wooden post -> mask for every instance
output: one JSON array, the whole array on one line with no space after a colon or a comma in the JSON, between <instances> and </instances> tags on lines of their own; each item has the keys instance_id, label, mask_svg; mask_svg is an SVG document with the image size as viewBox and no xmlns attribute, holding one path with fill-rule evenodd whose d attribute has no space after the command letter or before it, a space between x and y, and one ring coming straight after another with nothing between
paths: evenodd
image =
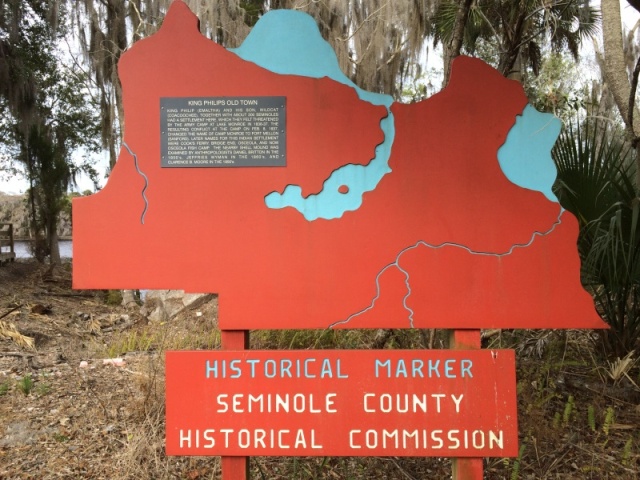
<instances>
[{"instance_id":1,"label":"wooden post","mask_svg":"<svg viewBox=\"0 0 640 480\"><path fill-rule=\"evenodd\" d=\"M483 458L452 458L452 480L483 480ZM451 330L449 338L449 349L481 349L481 334L480 330Z\"/></svg>"},{"instance_id":2,"label":"wooden post","mask_svg":"<svg viewBox=\"0 0 640 480\"><path fill-rule=\"evenodd\" d=\"M14 253L14 247L13 224L9 224L9 239L10 253Z\"/></svg>"},{"instance_id":3,"label":"wooden post","mask_svg":"<svg viewBox=\"0 0 640 480\"><path fill-rule=\"evenodd\" d=\"M0 223L0 264L6 260L13 262L15 257L14 241L13 228L13 224L9 223ZM3 253L1 248L9 246L9 251Z\"/></svg>"},{"instance_id":4,"label":"wooden post","mask_svg":"<svg viewBox=\"0 0 640 480\"><path fill-rule=\"evenodd\" d=\"M222 480L249 480L249 457L222 456L221 460ZM249 330L221 330L221 346L223 350L242 350L249 349Z\"/></svg>"}]
</instances>

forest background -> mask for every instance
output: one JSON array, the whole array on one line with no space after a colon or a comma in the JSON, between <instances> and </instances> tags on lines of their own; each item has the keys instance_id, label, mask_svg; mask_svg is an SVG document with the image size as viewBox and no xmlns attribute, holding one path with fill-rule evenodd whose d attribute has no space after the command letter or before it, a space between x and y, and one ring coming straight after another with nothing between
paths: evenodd
<instances>
[{"instance_id":1,"label":"forest background","mask_svg":"<svg viewBox=\"0 0 640 480\"><path fill-rule=\"evenodd\" d=\"M186 2L199 18L202 33L225 47L238 47L260 16L270 9L291 8L307 12L315 18L323 36L333 46L343 71L359 86L409 103L427 98L447 85L451 60L461 54L482 58L509 78L521 82L531 102L538 110L553 113L564 121L564 129L552 153L560 172L554 190L562 205L578 217L581 229L578 247L582 260L582 282L593 295L597 310L612 328L607 332L584 336L596 372L609 372L602 378L637 393L640 371L634 359L640 340L640 117L636 93L640 74L640 21L624 27L623 18L640 15L640 1L604 0L600 3L583 0L409 0L401 2L378 0L191 0ZM54 268L61 263L58 246L58 226L72 196L90 193L73 191L80 174L93 181L93 191L103 183L96 168L96 158L105 158L113 168L125 127L117 65L120 55L135 42L154 33L160 27L170 0L0 0L0 177L22 176L27 185L24 207L37 259ZM403 333L376 331L368 345L375 347L403 346ZM637 462L637 432L616 449L629 462ZM553 336L523 337L517 333L512 339L521 347L533 343L538 352ZM423 343L433 346L438 340L437 332L422 333ZM625 396L625 402L636 405L635 393ZM586 61L586 52L593 52L594 62Z\"/></svg>"}]
</instances>

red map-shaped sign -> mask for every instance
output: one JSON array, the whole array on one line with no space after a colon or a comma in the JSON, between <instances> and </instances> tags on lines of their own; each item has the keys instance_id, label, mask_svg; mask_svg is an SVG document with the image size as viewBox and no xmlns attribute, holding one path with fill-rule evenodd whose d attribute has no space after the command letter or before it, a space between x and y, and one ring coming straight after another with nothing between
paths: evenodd
<instances>
[{"instance_id":1,"label":"red map-shaped sign","mask_svg":"<svg viewBox=\"0 0 640 480\"><path fill-rule=\"evenodd\" d=\"M465 57L455 60L449 87L427 100L413 105L374 103L353 85L320 75L277 73L242 57L247 51L230 52L200 35L196 18L182 2L175 1L158 34L135 44L120 60L126 124L123 149L106 187L98 194L74 200L74 288L169 289L219 293L220 325L223 329L362 327L407 328L605 328L580 282L580 263L576 246L578 227L575 218L539 191L523 187L506 174L497 154L506 143L516 146L513 159L532 150L510 137L520 119L527 120L525 96L520 84L505 79L483 62ZM166 122L176 120L189 142L216 145L211 133L220 126L220 142L243 143L229 133L244 115L245 127L252 110L231 110L224 126L216 116L225 110L198 110L198 102L251 104L262 98L285 99L274 109L286 117L284 130L273 133L282 144L284 166L255 166L259 153L248 166L234 166L231 159L219 166L186 164L207 155L191 154L179 128L169 133ZM167 120L163 99L195 99L193 113L188 107L174 109L174 116ZM212 117L201 138L188 120L205 112ZM166 166L173 143L185 168ZM379 179L370 180L386 148L388 153ZM230 153L221 143L218 153L207 158L209 163ZM256 145L271 138L262 133L246 141ZM252 117L251 128L270 124L261 122ZM341 198L351 205L340 209Z\"/></svg>"}]
</instances>

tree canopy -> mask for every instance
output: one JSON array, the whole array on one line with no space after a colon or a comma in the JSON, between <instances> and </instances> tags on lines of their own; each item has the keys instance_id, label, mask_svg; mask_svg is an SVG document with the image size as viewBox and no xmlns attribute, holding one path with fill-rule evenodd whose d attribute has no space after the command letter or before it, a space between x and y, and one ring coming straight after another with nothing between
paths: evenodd
<instances>
[{"instance_id":1,"label":"tree canopy","mask_svg":"<svg viewBox=\"0 0 640 480\"><path fill-rule=\"evenodd\" d=\"M2 111L3 147L10 153L2 158L6 161L13 161L22 167L29 182L28 198L30 206L31 231L36 241L36 256L40 258L51 254L52 263L58 263L57 224L62 205L61 201L79 170L92 175L96 173L88 162L74 162L71 155L80 147L96 150L95 136L98 118L83 87L82 72L72 72L61 60L62 53L56 48L69 32L58 20L66 18L66 5L55 2L47 3L24 0L15 0L2 3L2 15L0 19L0 63Z\"/></svg>"}]
</instances>

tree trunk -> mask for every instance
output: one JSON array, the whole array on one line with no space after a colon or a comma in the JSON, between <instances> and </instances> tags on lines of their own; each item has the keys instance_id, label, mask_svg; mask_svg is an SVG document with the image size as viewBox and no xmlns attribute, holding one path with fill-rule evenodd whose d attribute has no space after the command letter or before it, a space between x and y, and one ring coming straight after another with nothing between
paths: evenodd
<instances>
[{"instance_id":1,"label":"tree trunk","mask_svg":"<svg viewBox=\"0 0 640 480\"><path fill-rule=\"evenodd\" d=\"M444 67L444 72L443 87L447 85L449 80L451 68L451 64L454 58L460 55L461 50L464 38L464 34L472 0L458 0L459 7L457 12L452 35L450 42L443 45Z\"/></svg>"},{"instance_id":2,"label":"tree trunk","mask_svg":"<svg viewBox=\"0 0 640 480\"><path fill-rule=\"evenodd\" d=\"M30 209L30 235L34 240L38 238L37 214L35 202L35 194L33 178L30 167L28 167L29 183L29 193L28 197Z\"/></svg>"},{"instance_id":3,"label":"tree trunk","mask_svg":"<svg viewBox=\"0 0 640 480\"><path fill-rule=\"evenodd\" d=\"M500 56L498 70L507 78L522 80L522 68L521 61L518 67L518 72L514 71L514 67L517 61L521 60L521 55L522 42L525 30L525 23L527 16L526 12L522 10L513 28L513 32L507 34L503 44L503 51Z\"/></svg>"},{"instance_id":4,"label":"tree trunk","mask_svg":"<svg viewBox=\"0 0 640 480\"><path fill-rule=\"evenodd\" d=\"M629 120L629 114L628 103L630 91L630 86L627 74L624 56L620 6L618 0L604 0L601 2L602 16L603 42L604 54L604 75L615 100L617 106L625 122ZM627 128L632 127L627 124Z\"/></svg>"},{"instance_id":5,"label":"tree trunk","mask_svg":"<svg viewBox=\"0 0 640 480\"><path fill-rule=\"evenodd\" d=\"M511 50L501 55L500 60L498 67L498 70L502 73L504 77L515 80L522 82L522 69L520 64L517 69L513 68L520 59L519 49L517 50Z\"/></svg>"},{"instance_id":6,"label":"tree trunk","mask_svg":"<svg viewBox=\"0 0 640 480\"><path fill-rule=\"evenodd\" d=\"M48 226L48 243L50 254L50 262L52 266L61 264L60 252L59 245L59 239L57 231L57 216L50 219Z\"/></svg>"},{"instance_id":7,"label":"tree trunk","mask_svg":"<svg viewBox=\"0 0 640 480\"><path fill-rule=\"evenodd\" d=\"M112 72L113 76L112 81L115 94L117 111L120 130L119 135L122 139L124 135L124 115L122 93L122 87L117 72L117 63L121 55L127 49L127 34L125 1L117 0L110 0L108 3L108 20L113 30L112 37L115 41L115 50L114 66Z\"/></svg>"},{"instance_id":8,"label":"tree trunk","mask_svg":"<svg viewBox=\"0 0 640 480\"><path fill-rule=\"evenodd\" d=\"M632 117L630 114L630 106L631 87L625 63L623 43L621 15L620 4L618 0L601 0L604 61L604 76L616 104L625 124L629 139L633 141L640 136L640 112L634 104ZM640 157L636 157L636 184L640 186Z\"/></svg>"}]
</instances>

